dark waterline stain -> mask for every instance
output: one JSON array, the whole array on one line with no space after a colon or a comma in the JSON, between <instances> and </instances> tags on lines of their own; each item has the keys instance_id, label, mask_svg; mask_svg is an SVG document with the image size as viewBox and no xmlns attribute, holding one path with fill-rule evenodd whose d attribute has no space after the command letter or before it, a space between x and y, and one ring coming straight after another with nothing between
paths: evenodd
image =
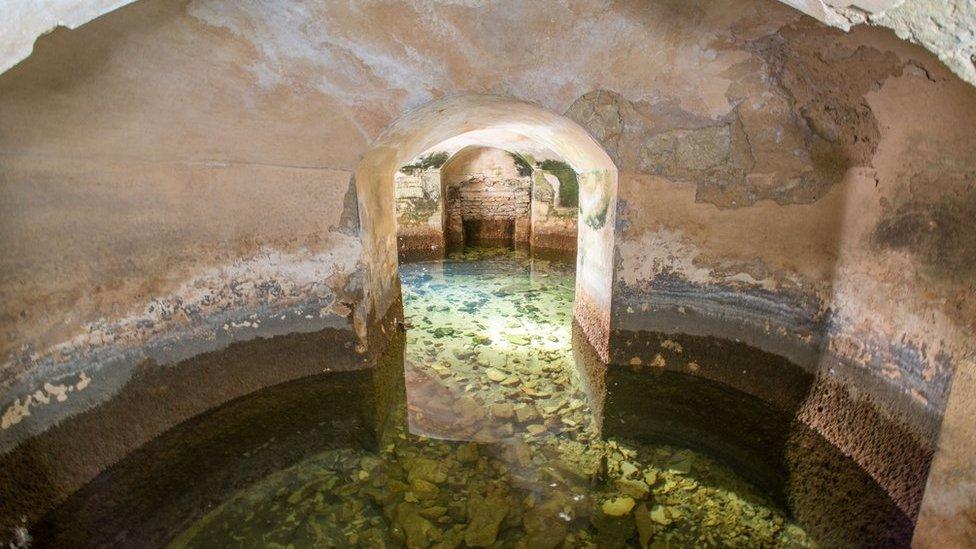
<instances>
[{"instance_id":1,"label":"dark waterline stain","mask_svg":"<svg viewBox=\"0 0 976 549\"><path fill-rule=\"evenodd\" d=\"M402 267L407 327L373 369L302 378L243 397L184 423L147 444L105 472L30 529L39 547L273 546L427 546L598 547L703 545L708 546L908 546L912 525L863 471L783 409L717 382L682 373L612 364L602 370L603 380L588 380L572 329L573 266L506 250L470 250L447 260Z\"/></svg>"}]
</instances>

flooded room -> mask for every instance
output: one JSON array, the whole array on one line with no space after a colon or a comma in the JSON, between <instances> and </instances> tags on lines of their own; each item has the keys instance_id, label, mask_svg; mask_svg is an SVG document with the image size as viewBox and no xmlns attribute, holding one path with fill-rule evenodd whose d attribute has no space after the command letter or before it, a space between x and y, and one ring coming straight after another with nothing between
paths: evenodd
<instances>
[{"instance_id":1,"label":"flooded room","mask_svg":"<svg viewBox=\"0 0 976 549\"><path fill-rule=\"evenodd\" d=\"M686 548L976 548L976 2L967 0L6 0L0 16L0 545L11 548Z\"/></svg>"}]
</instances>

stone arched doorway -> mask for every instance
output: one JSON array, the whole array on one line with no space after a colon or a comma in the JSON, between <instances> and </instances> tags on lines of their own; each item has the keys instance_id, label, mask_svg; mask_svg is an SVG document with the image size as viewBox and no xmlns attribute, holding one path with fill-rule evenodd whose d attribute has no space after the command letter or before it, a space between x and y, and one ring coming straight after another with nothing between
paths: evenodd
<instances>
[{"instance_id":1,"label":"stone arched doorway","mask_svg":"<svg viewBox=\"0 0 976 549\"><path fill-rule=\"evenodd\" d=\"M397 171L394 178L399 259L401 263L414 260L442 258L448 250L459 251L467 244L492 244L531 250L532 255L552 257L575 257L578 237L579 179L575 170L555 153L525 140L513 141L509 149L459 143L453 139L425 152Z\"/></svg>"},{"instance_id":2,"label":"stone arched doorway","mask_svg":"<svg viewBox=\"0 0 976 549\"><path fill-rule=\"evenodd\" d=\"M394 174L400 167L436 145L452 139L475 145L500 148L510 147L513 140L532 142L553 152L566 161L578 175L579 199L579 226L577 240L577 269L574 317L592 346L604 360L608 360L615 233L614 227L617 189L617 169L610 157L586 131L573 121L532 104L510 98L485 95L467 95L443 99L405 115L387 129L364 157L356 171L356 184L361 222L365 276L361 327L383 317L398 300L399 292Z\"/></svg>"}]
</instances>

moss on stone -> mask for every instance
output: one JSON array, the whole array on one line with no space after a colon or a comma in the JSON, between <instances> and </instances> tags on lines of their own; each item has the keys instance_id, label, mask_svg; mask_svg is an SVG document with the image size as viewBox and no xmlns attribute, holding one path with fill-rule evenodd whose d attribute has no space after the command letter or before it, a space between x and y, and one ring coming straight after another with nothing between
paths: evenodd
<instances>
[{"instance_id":1,"label":"moss on stone","mask_svg":"<svg viewBox=\"0 0 976 549\"><path fill-rule=\"evenodd\" d=\"M434 152L420 157L412 163L401 167L399 171L406 174L411 175L419 171L434 168L440 168L448 160L450 155L446 152Z\"/></svg>"},{"instance_id":2,"label":"moss on stone","mask_svg":"<svg viewBox=\"0 0 976 549\"><path fill-rule=\"evenodd\" d=\"M508 152L515 164L518 174L523 177L527 177L532 176L534 169L527 159L518 153Z\"/></svg>"},{"instance_id":3,"label":"moss on stone","mask_svg":"<svg viewBox=\"0 0 976 549\"><path fill-rule=\"evenodd\" d=\"M556 176L560 183L559 190L558 205L563 207L574 206L578 204L579 187L577 174L569 164L558 160L547 159L538 163L539 168Z\"/></svg>"}]
</instances>

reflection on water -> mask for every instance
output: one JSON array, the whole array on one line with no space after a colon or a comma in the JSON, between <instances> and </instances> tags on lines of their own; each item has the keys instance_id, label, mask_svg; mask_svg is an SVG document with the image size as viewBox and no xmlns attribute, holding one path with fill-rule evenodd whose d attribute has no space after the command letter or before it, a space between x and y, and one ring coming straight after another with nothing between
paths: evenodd
<instances>
[{"instance_id":1,"label":"reflection on water","mask_svg":"<svg viewBox=\"0 0 976 549\"><path fill-rule=\"evenodd\" d=\"M804 546L813 544L770 497L715 460L685 447L640 443L622 436L604 441L573 358L571 319L574 280L571 266L500 251L479 250L449 261L405 265L402 270L407 337L404 371L407 408L380 431L380 451L344 449L325 452L258 482L203 518L172 544L177 547L361 546L366 547L569 547Z\"/></svg>"},{"instance_id":2,"label":"reflection on water","mask_svg":"<svg viewBox=\"0 0 976 549\"><path fill-rule=\"evenodd\" d=\"M410 433L446 439L486 442L517 437L564 433L587 443L595 431L574 365L571 341L571 321L574 286L573 267L564 263L528 259L499 249L474 249L449 261L408 264L401 268L405 317L408 323L405 368Z\"/></svg>"},{"instance_id":3,"label":"reflection on water","mask_svg":"<svg viewBox=\"0 0 976 549\"><path fill-rule=\"evenodd\" d=\"M616 365L592 370L593 353L573 334L571 315L574 283L572 265L532 259L510 251L482 249L444 260L402 266L406 334L396 334L390 349L373 370L326 374L279 385L230 403L172 429L97 478L33 529L39 547L434 547L568 548L573 547L821 547L905 546L912 525L863 471L784 411L714 381L645 366Z\"/></svg>"}]
</instances>

